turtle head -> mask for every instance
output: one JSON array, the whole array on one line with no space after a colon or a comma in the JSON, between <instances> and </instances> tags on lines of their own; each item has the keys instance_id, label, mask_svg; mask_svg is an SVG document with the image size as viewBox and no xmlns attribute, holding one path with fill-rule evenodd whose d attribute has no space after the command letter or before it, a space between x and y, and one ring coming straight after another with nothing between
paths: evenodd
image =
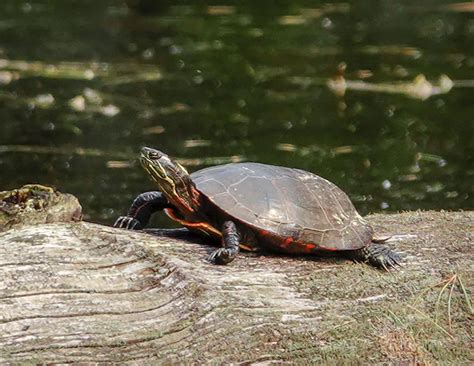
<instances>
[{"instance_id":1,"label":"turtle head","mask_svg":"<svg viewBox=\"0 0 474 366\"><path fill-rule=\"evenodd\" d=\"M142 147L140 157L140 162L151 178L158 186L160 191L165 195L169 202L178 208L183 213L191 214L197 211L199 207L199 194L189 174L184 167L164 153L158 150L146 147Z\"/></svg>"}]
</instances>

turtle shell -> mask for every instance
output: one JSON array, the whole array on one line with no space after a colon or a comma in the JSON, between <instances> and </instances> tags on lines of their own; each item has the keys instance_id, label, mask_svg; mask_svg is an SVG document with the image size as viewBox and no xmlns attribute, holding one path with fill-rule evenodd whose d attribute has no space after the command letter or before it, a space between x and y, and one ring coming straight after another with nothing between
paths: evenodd
<instances>
[{"instance_id":1,"label":"turtle shell","mask_svg":"<svg viewBox=\"0 0 474 366\"><path fill-rule=\"evenodd\" d=\"M255 163L239 163L211 167L196 172L190 175L198 190L210 199L214 204L248 228L253 228L255 233L261 238L263 234L272 238L270 242L282 249L281 243L286 243L287 252L307 252L308 248L316 250L352 250L362 248L371 242L373 235L373 229L358 213L347 195L337 186L325 179L314 174L301 170ZM301 247L307 250L297 250ZM291 250L288 246L291 242Z\"/></svg>"}]
</instances>

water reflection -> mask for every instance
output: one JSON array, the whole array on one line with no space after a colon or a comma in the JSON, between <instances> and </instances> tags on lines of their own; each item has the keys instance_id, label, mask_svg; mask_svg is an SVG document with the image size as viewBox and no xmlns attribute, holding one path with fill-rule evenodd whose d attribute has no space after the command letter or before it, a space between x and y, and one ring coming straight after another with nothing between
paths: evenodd
<instances>
[{"instance_id":1,"label":"water reflection","mask_svg":"<svg viewBox=\"0 0 474 366\"><path fill-rule=\"evenodd\" d=\"M133 11L121 0L81 1L74 10L60 1L39 1L32 3L4 0L0 6L0 170L0 184L3 190L34 182L52 185L80 196L88 219L107 222L125 209L136 194L152 186L134 159L141 145L155 146L179 158L191 171L207 165L248 160L291 166L313 171L331 180L347 191L363 213L386 210L473 208L473 139L472 106L474 21L470 4L367 2L324 3L303 1L218 3L126 1Z\"/></svg>"}]
</instances>

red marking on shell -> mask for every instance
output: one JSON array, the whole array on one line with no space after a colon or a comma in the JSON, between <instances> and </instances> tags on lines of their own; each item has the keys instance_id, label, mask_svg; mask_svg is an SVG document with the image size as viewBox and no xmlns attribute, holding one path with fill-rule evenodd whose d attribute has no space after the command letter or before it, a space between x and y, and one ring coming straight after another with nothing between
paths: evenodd
<instances>
[{"instance_id":1,"label":"red marking on shell","mask_svg":"<svg viewBox=\"0 0 474 366\"><path fill-rule=\"evenodd\" d=\"M322 250L331 251L339 251L340 249L335 248L323 247L318 247Z\"/></svg>"},{"instance_id":2,"label":"red marking on shell","mask_svg":"<svg viewBox=\"0 0 474 366\"><path fill-rule=\"evenodd\" d=\"M306 249L310 251L316 248L316 245L310 243L308 244L304 244Z\"/></svg>"},{"instance_id":3,"label":"red marking on shell","mask_svg":"<svg viewBox=\"0 0 474 366\"><path fill-rule=\"evenodd\" d=\"M294 241L294 239L290 237L289 237L285 239L282 244L285 248L286 247Z\"/></svg>"}]
</instances>

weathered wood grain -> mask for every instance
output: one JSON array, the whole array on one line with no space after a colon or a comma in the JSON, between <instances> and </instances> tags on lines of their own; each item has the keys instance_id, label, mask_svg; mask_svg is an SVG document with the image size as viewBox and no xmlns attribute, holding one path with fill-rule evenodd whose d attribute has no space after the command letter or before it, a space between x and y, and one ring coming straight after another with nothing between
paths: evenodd
<instances>
[{"instance_id":1,"label":"weathered wood grain","mask_svg":"<svg viewBox=\"0 0 474 366\"><path fill-rule=\"evenodd\" d=\"M175 238L163 235L160 231L152 233L129 232L85 222L44 224L13 229L0 233L0 363L126 362L132 364L272 363L363 362L468 362L472 313L467 300L472 287L474 212L440 213L417 212L394 215L376 215L369 218L381 233L402 234L390 244L407 254L401 270L388 273L342 259L262 255L245 253L227 267L208 264L206 257L214 248L191 234ZM450 303L451 329L448 321L448 292L443 292L437 308L438 296L446 280L455 274L461 279L465 292L455 280Z\"/></svg>"}]
</instances>

